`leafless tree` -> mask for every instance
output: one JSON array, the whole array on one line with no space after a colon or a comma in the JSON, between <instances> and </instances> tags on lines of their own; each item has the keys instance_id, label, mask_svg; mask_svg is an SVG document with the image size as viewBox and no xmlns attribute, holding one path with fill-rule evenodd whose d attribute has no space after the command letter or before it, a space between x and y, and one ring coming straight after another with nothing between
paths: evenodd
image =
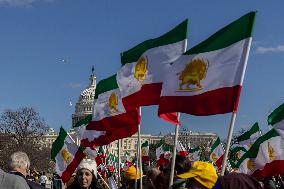
<instances>
[{"instance_id":1,"label":"leafless tree","mask_svg":"<svg viewBox=\"0 0 284 189\"><path fill-rule=\"evenodd\" d=\"M27 153L31 161L31 165L37 169L41 170L45 170L49 168L50 154L50 149L44 146L42 141L42 137L47 131L48 127L43 118L40 117L39 113L30 107L23 107L14 111L9 109L6 110L1 114L0 119L0 166L5 169L7 168L7 159L13 152L18 151L23 151Z\"/></svg>"}]
</instances>

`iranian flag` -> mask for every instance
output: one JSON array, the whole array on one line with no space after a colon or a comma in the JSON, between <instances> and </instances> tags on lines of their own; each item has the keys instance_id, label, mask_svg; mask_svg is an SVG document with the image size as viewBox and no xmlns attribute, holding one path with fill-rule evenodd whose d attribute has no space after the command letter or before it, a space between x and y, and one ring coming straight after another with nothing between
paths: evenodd
<instances>
[{"instance_id":1,"label":"iranian flag","mask_svg":"<svg viewBox=\"0 0 284 189\"><path fill-rule=\"evenodd\" d=\"M185 20L173 29L162 36L152 39L147 40L141 43L125 52L121 53L121 60L122 66L117 75L118 84L121 90L121 95L125 104L135 105L136 107L152 105L158 105L164 73L171 67L171 63L181 56L186 51L187 37L187 30L188 20ZM176 114L172 114L161 117L173 123L178 123Z\"/></svg>"},{"instance_id":2,"label":"iranian flag","mask_svg":"<svg viewBox=\"0 0 284 189\"><path fill-rule=\"evenodd\" d=\"M137 107L129 106L125 106L122 102L121 94L117 84L116 75L114 75L106 79L100 81L97 85L95 92L95 104L94 104L92 121L86 126L87 132L100 133L98 134L94 134L92 138L83 139L81 142L84 146L97 146L106 145L116 140L127 137L131 136L137 132L140 121L140 117L139 112Z\"/></svg>"},{"instance_id":3,"label":"iranian flag","mask_svg":"<svg viewBox=\"0 0 284 189\"><path fill-rule=\"evenodd\" d=\"M76 169L81 161L85 156L84 152L85 148L81 146L79 147L78 147L63 128L61 126L60 131L58 137L52 145L51 154L51 158L55 161L56 165L56 171L57 173L61 178L64 183L68 182L71 177L73 173Z\"/></svg>"},{"instance_id":4,"label":"iranian flag","mask_svg":"<svg viewBox=\"0 0 284 189\"><path fill-rule=\"evenodd\" d=\"M261 134L258 123L256 122L250 129L236 138L236 139L240 145L241 146L243 146L247 148L248 150L250 146L254 143L257 138L261 136Z\"/></svg>"},{"instance_id":5,"label":"iranian flag","mask_svg":"<svg viewBox=\"0 0 284 189\"><path fill-rule=\"evenodd\" d=\"M219 137L218 137L213 144L211 148L210 155L210 160L215 163L215 164L218 168L219 169L221 170L222 162L223 160L224 150Z\"/></svg>"},{"instance_id":6,"label":"iranian flag","mask_svg":"<svg viewBox=\"0 0 284 189\"><path fill-rule=\"evenodd\" d=\"M247 152L247 148L243 147L245 146L237 145L233 145L235 146L231 146L230 150L229 154L230 152L230 156L229 161L233 169L234 167L234 169L238 168L237 165L238 162L243 155Z\"/></svg>"},{"instance_id":7,"label":"iranian flag","mask_svg":"<svg viewBox=\"0 0 284 189\"><path fill-rule=\"evenodd\" d=\"M237 165L239 167L239 171L243 173L251 175L259 179L266 177L276 176L284 173L284 148L283 150L284 143L283 139L275 129L271 129L270 131L258 138L248 151L246 152L240 160Z\"/></svg>"},{"instance_id":8,"label":"iranian flag","mask_svg":"<svg viewBox=\"0 0 284 189\"><path fill-rule=\"evenodd\" d=\"M189 156L188 156L190 161L194 161L192 162L196 161L199 161L200 159L200 149L198 146L197 148L193 148L188 150Z\"/></svg>"},{"instance_id":9,"label":"iranian flag","mask_svg":"<svg viewBox=\"0 0 284 189\"><path fill-rule=\"evenodd\" d=\"M142 158L142 162L145 162L150 161L149 154L149 145L148 141L145 141L141 146L141 152Z\"/></svg>"},{"instance_id":10,"label":"iranian flag","mask_svg":"<svg viewBox=\"0 0 284 189\"><path fill-rule=\"evenodd\" d=\"M89 114L84 118L78 121L74 127L74 129L77 134L78 139L80 140L87 139L91 141L93 139L105 134L105 131L87 130L86 129L87 125L92 121L92 114Z\"/></svg>"},{"instance_id":11,"label":"iranian flag","mask_svg":"<svg viewBox=\"0 0 284 189\"><path fill-rule=\"evenodd\" d=\"M173 64L165 76L163 82L161 97L159 104L159 115L172 112L181 112L201 116L220 114L237 111L238 103L245 73L249 51L252 39L252 33L256 12L250 12L225 27L214 34L206 40L187 51L177 60Z\"/></svg>"},{"instance_id":12,"label":"iranian flag","mask_svg":"<svg viewBox=\"0 0 284 189\"><path fill-rule=\"evenodd\" d=\"M282 104L273 111L268 117L268 124L270 125L277 130L278 133L283 137L284 137L284 103Z\"/></svg>"},{"instance_id":13,"label":"iranian flag","mask_svg":"<svg viewBox=\"0 0 284 189\"><path fill-rule=\"evenodd\" d=\"M176 148L177 151L180 156L186 157L188 154L187 150L186 150L180 141L178 141Z\"/></svg>"}]
</instances>

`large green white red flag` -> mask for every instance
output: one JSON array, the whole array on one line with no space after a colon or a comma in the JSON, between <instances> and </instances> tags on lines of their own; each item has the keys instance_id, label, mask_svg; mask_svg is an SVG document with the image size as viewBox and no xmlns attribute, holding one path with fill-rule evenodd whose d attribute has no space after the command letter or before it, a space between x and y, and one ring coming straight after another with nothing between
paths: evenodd
<instances>
[{"instance_id":1,"label":"large green white red flag","mask_svg":"<svg viewBox=\"0 0 284 189\"><path fill-rule=\"evenodd\" d=\"M210 155L210 160L215 163L215 165L219 168L217 169L221 169L223 159L224 151L223 146L222 146L220 138L218 137L213 144L211 148Z\"/></svg>"},{"instance_id":2,"label":"large green white red flag","mask_svg":"<svg viewBox=\"0 0 284 189\"><path fill-rule=\"evenodd\" d=\"M187 30L188 20L185 20L173 29L161 36L156 38L147 40L139 44L127 51L121 53L121 60L122 66L117 75L118 84L121 90L121 95L125 104L130 104L138 107L152 105L157 105L159 101L164 73L171 67L171 63L179 57L185 52L187 41ZM174 123L178 123L177 116L169 115L169 117L164 117L166 120Z\"/></svg>"},{"instance_id":3,"label":"large green white red flag","mask_svg":"<svg viewBox=\"0 0 284 189\"><path fill-rule=\"evenodd\" d=\"M98 134L94 134L92 138L88 137L80 142L85 146L96 146L107 145L115 140L131 136L137 132L140 121L140 117L139 112L137 107L129 106L125 106L122 102L121 94L116 81L116 74L110 77L100 81L97 85L95 93L95 104L94 104L92 121L86 126L87 131L90 131L94 133L100 133Z\"/></svg>"},{"instance_id":4,"label":"large green white red flag","mask_svg":"<svg viewBox=\"0 0 284 189\"><path fill-rule=\"evenodd\" d=\"M275 129L271 129L270 131L258 138L248 151L244 154L237 164L239 168L239 172L251 175L259 179L266 177L276 176L284 173L284 148L283 150L284 143L283 139Z\"/></svg>"},{"instance_id":5,"label":"large green white red flag","mask_svg":"<svg viewBox=\"0 0 284 189\"><path fill-rule=\"evenodd\" d=\"M61 126L60 131L58 137L52 145L51 154L51 158L55 161L56 165L56 170L57 174L61 177L62 180L65 184L70 179L73 173L76 169L80 163L81 161L85 156L84 152L85 148L81 146L79 147L78 147L63 128Z\"/></svg>"},{"instance_id":6,"label":"large green white red flag","mask_svg":"<svg viewBox=\"0 0 284 189\"><path fill-rule=\"evenodd\" d=\"M234 112L237 108L243 81L250 47L255 16L256 12L250 12L225 27L214 34L206 40L187 51L177 60L173 64L171 68L166 74L164 78L159 106L159 115L172 112L180 112L202 116Z\"/></svg>"},{"instance_id":7,"label":"large green white red flag","mask_svg":"<svg viewBox=\"0 0 284 189\"><path fill-rule=\"evenodd\" d=\"M250 146L254 143L257 138L261 136L261 134L258 123L256 122L250 129L236 138L236 139L241 147L242 146L243 146L247 148L248 150Z\"/></svg>"}]
</instances>

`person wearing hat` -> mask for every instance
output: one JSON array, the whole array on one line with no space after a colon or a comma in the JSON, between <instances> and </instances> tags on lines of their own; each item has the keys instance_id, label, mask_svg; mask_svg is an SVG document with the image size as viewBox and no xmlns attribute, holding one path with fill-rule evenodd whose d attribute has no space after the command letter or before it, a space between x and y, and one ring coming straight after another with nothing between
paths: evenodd
<instances>
[{"instance_id":1,"label":"person wearing hat","mask_svg":"<svg viewBox=\"0 0 284 189\"><path fill-rule=\"evenodd\" d=\"M178 175L177 176L182 179L185 179L186 185L184 188L191 189L259 189L262 187L261 186L258 181L254 178L248 175L240 173L228 173L227 175L218 177L218 176L214 167L211 163L205 162L197 161L192 164L192 165L190 169L186 172ZM172 186L174 187L172 188L180 188L178 187Z\"/></svg>"},{"instance_id":2,"label":"person wearing hat","mask_svg":"<svg viewBox=\"0 0 284 189\"><path fill-rule=\"evenodd\" d=\"M131 189L135 188L135 181L137 178L137 185L139 189L140 185L140 170L137 171L137 176L136 173L136 169L133 165L131 166L125 171L124 176L122 180L122 183L123 187L121 188L127 189ZM143 185L145 185L145 179L143 177L145 175L142 175L142 179Z\"/></svg>"},{"instance_id":3,"label":"person wearing hat","mask_svg":"<svg viewBox=\"0 0 284 189\"><path fill-rule=\"evenodd\" d=\"M218 178L218 176L214 167L211 163L205 162L197 161L193 163L191 167L187 172L177 175L178 178L184 179L185 182L186 180L186 184L185 188L192 189L209 189L213 188ZM177 188L179 187L173 186L173 188Z\"/></svg>"},{"instance_id":4,"label":"person wearing hat","mask_svg":"<svg viewBox=\"0 0 284 189\"><path fill-rule=\"evenodd\" d=\"M99 185L97 177L97 165L95 161L90 159L83 159L79 165L77 169L76 175L74 181L67 189L102 189L102 186Z\"/></svg>"}]
</instances>

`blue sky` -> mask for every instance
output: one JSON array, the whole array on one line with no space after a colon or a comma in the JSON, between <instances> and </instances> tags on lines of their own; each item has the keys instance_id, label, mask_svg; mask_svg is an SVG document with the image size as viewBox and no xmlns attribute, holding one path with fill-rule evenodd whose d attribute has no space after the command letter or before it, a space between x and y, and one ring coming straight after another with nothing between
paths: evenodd
<instances>
[{"instance_id":1,"label":"blue sky","mask_svg":"<svg viewBox=\"0 0 284 189\"><path fill-rule=\"evenodd\" d=\"M156 37L166 32L186 18L189 19L188 49L204 40L218 30L249 11L258 11L255 27L252 47L250 54L236 121L235 131L251 126L257 120L264 131L268 130L266 119L269 113L284 101L283 73L284 67L284 23L283 1L272 2L256 1L196 1L190 0L170 1L160 0L128 1L64 0L0 0L0 94L0 110L1 114L6 108L16 109L23 106L31 106L35 108L50 126L57 130L62 124L67 130L71 125L71 116L74 111L74 106L69 107L69 100L75 105L81 91L88 86L91 67L94 66L97 79L100 80L115 73L120 67L120 53L147 39ZM227 135L231 114L203 117L198 117L182 114L181 119L182 127L193 131L208 132L215 132L224 139ZM166 133L174 131L174 126L156 117L157 107L142 107L142 133ZM61 62L62 58L67 62Z\"/></svg>"}]
</instances>

